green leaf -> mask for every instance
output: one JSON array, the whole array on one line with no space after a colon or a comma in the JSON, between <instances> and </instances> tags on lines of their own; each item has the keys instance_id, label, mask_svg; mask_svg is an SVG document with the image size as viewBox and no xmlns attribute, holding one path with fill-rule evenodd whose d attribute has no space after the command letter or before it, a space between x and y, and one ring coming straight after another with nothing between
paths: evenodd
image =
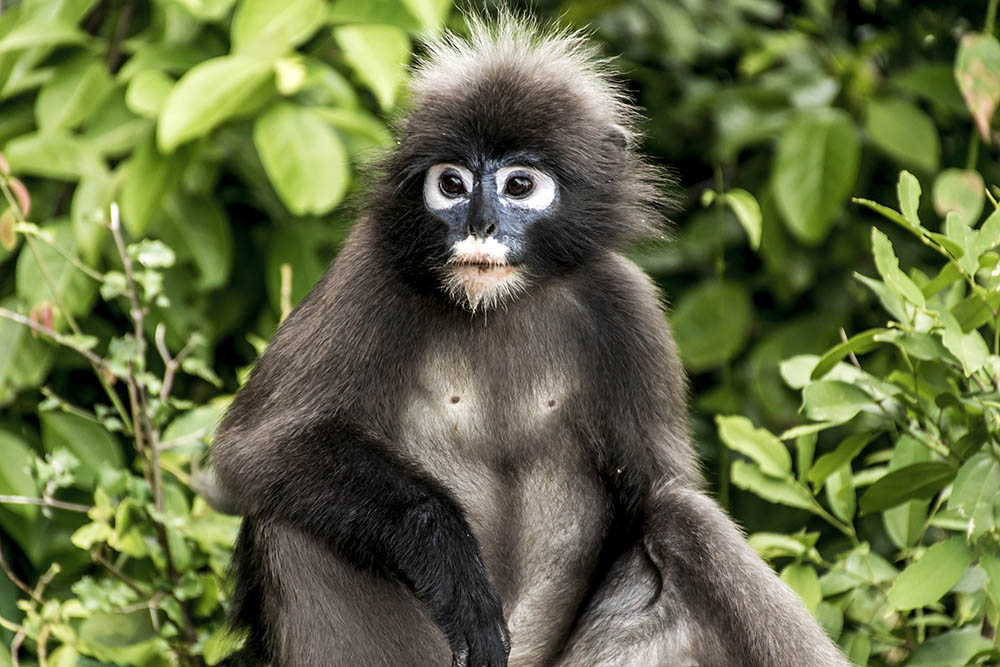
<instances>
[{"instance_id":1,"label":"green leaf","mask_svg":"<svg viewBox=\"0 0 1000 667\"><path fill-rule=\"evenodd\" d=\"M107 72L107 64L95 56L78 58L59 67L53 77L41 87L35 103L35 112L39 127L44 131L72 129L89 118L111 87L111 79Z\"/></svg>"},{"instance_id":2,"label":"green leaf","mask_svg":"<svg viewBox=\"0 0 1000 667\"><path fill-rule=\"evenodd\" d=\"M374 148L384 147L390 145L392 140L391 135L382 122L369 113L352 109L320 107L313 107L313 112L337 129L342 137L349 152L353 155L364 153Z\"/></svg>"},{"instance_id":3,"label":"green leaf","mask_svg":"<svg viewBox=\"0 0 1000 667\"><path fill-rule=\"evenodd\" d=\"M804 354L794 356L781 362L779 366L779 371L783 379L788 386L793 389L801 389L808 385L811 380L811 376L812 372L820 358L816 355L810 355Z\"/></svg>"},{"instance_id":4,"label":"green leaf","mask_svg":"<svg viewBox=\"0 0 1000 667\"><path fill-rule=\"evenodd\" d=\"M894 317L897 322L908 322L910 318L905 309L902 301L898 293L890 289L881 281L873 279L855 272L854 277L868 287L878 298L888 313Z\"/></svg>"},{"instance_id":5,"label":"green leaf","mask_svg":"<svg viewBox=\"0 0 1000 667\"><path fill-rule=\"evenodd\" d=\"M969 32L961 40L955 62L955 77L967 107L972 114L980 134L985 141L990 141L990 127L997 105L1000 100L1000 45L995 36L983 33Z\"/></svg>"},{"instance_id":6,"label":"green leaf","mask_svg":"<svg viewBox=\"0 0 1000 667\"><path fill-rule=\"evenodd\" d=\"M989 358L989 350L981 335L975 330L963 333L956 328L948 327L941 334L943 344L962 364L965 373L968 378L986 364Z\"/></svg>"},{"instance_id":7,"label":"green leaf","mask_svg":"<svg viewBox=\"0 0 1000 667\"><path fill-rule=\"evenodd\" d=\"M425 32L430 35L435 35L439 33L450 8L453 3L449 0L402 0L402 2L413 16L419 20Z\"/></svg>"},{"instance_id":8,"label":"green leaf","mask_svg":"<svg viewBox=\"0 0 1000 667\"><path fill-rule=\"evenodd\" d=\"M818 421L828 421L842 423L850 420L863 409L874 405L873 400L866 392L855 385L840 381L832 380L821 380L810 383L803 391L803 409L809 418Z\"/></svg>"},{"instance_id":9,"label":"green leaf","mask_svg":"<svg viewBox=\"0 0 1000 667\"><path fill-rule=\"evenodd\" d=\"M781 573L781 579L793 589L801 598L810 612L815 615L818 604L823 598L819 580L815 570L812 566L804 563L794 563L784 568Z\"/></svg>"},{"instance_id":10,"label":"green leaf","mask_svg":"<svg viewBox=\"0 0 1000 667\"><path fill-rule=\"evenodd\" d=\"M750 420L740 415L728 416L716 415L716 422L720 437L727 446L747 456L756 462L765 473L777 477L788 477L791 473L791 459L786 446L765 428L755 428Z\"/></svg>"},{"instance_id":11,"label":"green leaf","mask_svg":"<svg viewBox=\"0 0 1000 667\"><path fill-rule=\"evenodd\" d=\"M732 463L731 470L731 480L737 486L771 502L809 510L812 510L812 498L804 487L790 480L771 477L764 474L758 467L745 461L737 460Z\"/></svg>"},{"instance_id":12,"label":"green leaf","mask_svg":"<svg viewBox=\"0 0 1000 667\"><path fill-rule=\"evenodd\" d=\"M742 189L729 190L722 198L722 201L731 209L746 232L750 246L753 250L757 250L760 245L762 230L762 214L759 204L752 194Z\"/></svg>"},{"instance_id":13,"label":"green leaf","mask_svg":"<svg viewBox=\"0 0 1000 667\"><path fill-rule=\"evenodd\" d=\"M897 506L885 510L882 514L883 523L890 538L900 549L915 546L922 536L930 501L917 499L908 501ZM889 465L890 472L914 463L929 461L931 457L931 451L924 445L908 435L903 435L896 442Z\"/></svg>"},{"instance_id":14,"label":"green leaf","mask_svg":"<svg viewBox=\"0 0 1000 667\"><path fill-rule=\"evenodd\" d=\"M17 26L0 39L0 54L29 48L75 44L81 44L87 40L87 35L74 25L60 21L39 18Z\"/></svg>"},{"instance_id":15,"label":"green leaf","mask_svg":"<svg viewBox=\"0 0 1000 667\"><path fill-rule=\"evenodd\" d=\"M162 71L150 69L138 72L129 82L125 97L125 103L130 110L141 116L155 119L161 111L175 83L173 79Z\"/></svg>"},{"instance_id":16,"label":"green leaf","mask_svg":"<svg viewBox=\"0 0 1000 667\"><path fill-rule=\"evenodd\" d=\"M186 9L197 18L209 21L216 21L222 19L228 12L236 0L172 0Z\"/></svg>"},{"instance_id":17,"label":"green leaf","mask_svg":"<svg viewBox=\"0 0 1000 667\"><path fill-rule=\"evenodd\" d=\"M832 348L822 356L813 368L809 377L814 380L820 379L837 365L842 360L850 354L863 354L878 346L877 336L890 330L882 329L872 329L855 335Z\"/></svg>"},{"instance_id":18,"label":"green leaf","mask_svg":"<svg viewBox=\"0 0 1000 667\"><path fill-rule=\"evenodd\" d=\"M802 116L789 125L780 140L773 173L773 189L778 207L790 231L801 242L816 246L826 238L847 197L855 184L860 155L860 146L854 125L844 112L829 110L825 112Z\"/></svg>"},{"instance_id":19,"label":"green leaf","mask_svg":"<svg viewBox=\"0 0 1000 667\"><path fill-rule=\"evenodd\" d=\"M999 556L981 552L979 565L987 574L988 582L985 588L986 593L993 601L994 605L1000 608L1000 558Z\"/></svg>"},{"instance_id":20,"label":"green leaf","mask_svg":"<svg viewBox=\"0 0 1000 667\"><path fill-rule=\"evenodd\" d=\"M952 212L948 216L945 223L947 238L953 241L961 251L958 255L958 265L967 276L972 277L978 272L978 232L962 223L956 213Z\"/></svg>"},{"instance_id":21,"label":"green leaf","mask_svg":"<svg viewBox=\"0 0 1000 667\"><path fill-rule=\"evenodd\" d=\"M97 423L73 414L58 412L42 412L40 416L43 444L46 452L53 452L59 449L66 449L75 455L81 463L76 470L77 480L83 488L92 488L99 476L101 470L106 467L116 469L124 466L124 458L121 446L114 436Z\"/></svg>"},{"instance_id":22,"label":"green leaf","mask_svg":"<svg viewBox=\"0 0 1000 667\"><path fill-rule=\"evenodd\" d=\"M271 0L245 0L237 6L231 28L231 38L234 53L263 53L281 55L308 39L328 17L324 0L291 0L284 2L275 2Z\"/></svg>"},{"instance_id":23,"label":"green leaf","mask_svg":"<svg viewBox=\"0 0 1000 667\"><path fill-rule=\"evenodd\" d=\"M225 212L217 201L206 196L178 193L167 201L163 216L159 219L153 231L167 243L176 253L179 261L191 261L197 269L199 290L207 291L220 287L226 283L231 272L233 257L233 242L230 224Z\"/></svg>"},{"instance_id":24,"label":"green leaf","mask_svg":"<svg viewBox=\"0 0 1000 667\"><path fill-rule=\"evenodd\" d=\"M906 667L965 667L976 654L991 647L991 642L980 634L979 628L975 625L957 630L951 630L930 639L917 646L906 663Z\"/></svg>"},{"instance_id":25,"label":"green leaf","mask_svg":"<svg viewBox=\"0 0 1000 667\"><path fill-rule=\"evenodd\" d=\"M62 222L42 228L52 235L54 248L47 243L38 242L34 244L37 249L37 255L31 251L19 253L16 269L16 291L23 302L31 308L43 302L48 302L55 307L61 302L74 316L88 314L96 298L97 283L82 272L63 256L76 256L76 238L69 222ZM61 314L56 312L56 326L61 328L63 320Z\"/></svg>"},{"instance_id":26,"label":"green leaf","mask_svg":"<svg viewBox=\"0 0 1000 667\"><path fill-rule=\"evenodd\" d=\"M868 665L871 653L872 643L871 636L865 632L848 632L841 639L841 645L845 655L852 665Z\"/></svg>"},{"instance_id":27,"label":"green leaf","mask_svg":"<svg viewBox=\"0 0 1000 667\"><path fill-rule=\"evenodd\" d=\"M78 180L82 174L93 168L97 168L98 158L96 154L87 143L76 136L61 132L54 131L46 133L23 134L11 140L3 150L12 170L16 173L70 181Z\"/></svg>"},{"instance_id":28,"label":"green leaf","mask_svg":"<svg viewBox=\"0 0 1000 667\"><path fill-rule=\"evenodd\" d=\"M866 110L866 130L876 146L893 159L902 164L920 169L927 172L935 172L938 168L940 157L940 142L937 131L931 119L915 105L905 100L897 98L869 100Z\"/></svg>"},{"instance_id":29,"label":"green leaf","mask_svg":"<svg viewBox=\"0 0 1000 667\"><path fill-rule=\"evenodd\" d=\"M827 477L825 488L828 502L835 515L843 521L849 524L853 521L856 510L856 500L855 487L852 477L852 468L846 463Z\"/></svg>"},{"instance_id":30,"label":"green leaf","mask_svg":"<svg viewBox=\"0 0 1000 667\"><path fill-rule=\"evenodd\" d=\"M0 318L0 406L10 402L19 390L37 388L42 384L51 366L54 348L44 340L34 337L29 329L25 326L5 318ZM0 301L0 305L10 310L19 310L17 298L11 297Z\"/></svg>"},{"instance_id":31,"label":"green leaf","mask_svg":"<svg viewBox=\"0 0 1000 667\"><path fill-rule=\"evenodd\" d=\"M195 153L195 146L187 146L168 155L161 154L157 148L152 132L137 147L134 155L128 165L121 196L122 214L122 222L133 237L140 237L144 235L151 221L161 210L164 200L179 184L185 170Z\"/></svg>"},{"instance_id":32,"label":"green leaf","mask_svg":"<svg viewBox=\"0 0 1000 667\"><path fill-rule=\"evenodd\" d=\"M340 202L346 191L349 173L345 150L335 132L309 109L281 101L258 118L254 126L254 142L266 172L279 195L290 211L297 215L326 213Z\"/></svg>"},{"instance_id":33,"label":"green leaf","mask_svg":"<svg viewBox=\"0 0 1000 667\"><path fill-rule=\"evenodd\" d=\"M409 10L406 3L402 0L380 0L376 3L369 0L334 0L331 8L329 17L332 22L338 24L348 23L355 24L382 24L394 26L408 32L415 33L423 29L421 23Z\"/></svg>"},{"instance_id":34,"label":"green leaf","mask_svg":"<svg viewBox=\"0 0 1000 667\"><path fill-rule=\"evenodd\" d=\"M985 189L982 177L975 171L951 168L942 171L935 180L933 188L933 199L935 211L943 218L947 217L949 213L955 213L962 224L969 226L974 225L979 219L983 209L985 198Z\"/></svg>"},{"instance_id":35,"label":"green leaf","mask_svg":"<svg viewBox=\"0 0 1000 667\"><path fill-rule=\"evenodd\" d=\"M410 40L404 31L391 25L352 25L335 28L334 33L337 42L343 50L345 58L360 79L372 90L382 109L389 109L394 105L400 85L405 77L410 54Z\"/></svg>"},{"instance_id":36,"label":"green leaf","mask_svg":"<svg viewBox=\"0 0 1000 667\"><path fill-rule=\"evenodd\" d=\"M818 459L809 471L807 478L813 486L814 492L818 493L823 486L827 478L837 470L850 463L865 447L871 439L872 433L855 433L844 439L833 452L825 454Z\"/></svg>"},{"instance_id":37,"label":"green leaf","mask_svg":"<svg viewBox=\"0 0 1000 667\"><path fill-rule=\"evenodd\" d=\"M1000 461L990 453L980 452L964 463L957 474L952 492L948 502L948 509L957 511L961 516L970 520L968 535L972 540L997 528L997 517L995 513L995 504L1000 495Z\"/></svg>"},{"instance_id":38,"label":"green leaf","mask_svg":"<svg viewBox=\"0 0 1000 667\"><path fill-rule=\"evenodd\" d=\"M74 192L71 204L71 219L78 250L83 261L96 267L102 243L108 236L108 229L102 224L110 218L109 207L116 195L118 180L103 169L88 172L82 177Z\"/></svg>"},{"instance_id":39,"label":"green leaf","mask_svg":"<svg viewBox=\"0 0 1000 667\"><path fill-rule=\"evenodd\" d=\"M259 97L272 83L272 63L268 60L242 55L216 57L202 63L185 73L168 95L160 116L157 132L158 146L165 152L171 152L179 145L191 139L203 136L220 124L241 112L245 112L249 103Z\"/></svg>"},{"instance_id":40,"label":"green leaf","mask_svg":"<svg viewBox=\"0 0 1000 667\"><path fill-rule=\"evenodd\" d=\"M908 500L930 498L950 483L955 477L955 469L949 464L939 461L927 461L912 464L889 472L873 484L860 498L861 510L862 515L868 514L890 508Z\"/></svg>"},{"instance_id":41,"label":"green leaf","mask_svg":"<svg viewBox=\"0 0 1000 667\"><path fill-rule=\"evenodd\" d=\"M749 335L752 318L752 306L746 288L738 283L725 281L713 281L698 286L687 292L678 302L670 318L680 355L686 366L691 372L696 373L723 365L735 357L744 347Z\"/></svg>"},{"instance_id":42,"label":"green leaf","mask_svg":"<svg viewBox=\"0 0 1000 667\"><path fill-rule=\"evenodd\" d=\"M227 625L220 625L205 641L203 649L203 656L207 665L211 666L218 665L242 647L245 639L243 635L233 630Z\"/></svg>"},{"instance_id":43,"label":"green leaf","mask_svg":"<svg viewBox=\"0 0 1000 667\"><path fill-rule=\"evenodd\" d=\"M885 234L873 226L872 231L872 239L873 253L877 269L888 287L899 294L909 302L921 308L925 306L924 297L918 286L899 268L899 263L891 243Z\"/></svg>"},{"instance_id":44,"label":"green leaf","mask_svg":"<svg viewBox=\"0 0 1000 667\"><path fill-rule=\"evenodd\" d=\"M11 432L0 429L0 452L3 452L3 465L0 465L0 495L11 495L29 497L33 498L38 497L38 490L31 473L31 465L34 458L34 453L27 443ZM32 520L37 516L39 507L33 505L0 503L0 507L17 514L27 519Z\"/></svg>"},{"instance_id":45,"label":"green leaf","mask_svg":"<svg viewBox=\"0 0 1000 667\"><path fill-rule=\"evenodd\" d=\"M981 268L985 268L983 264L984 259L983 254L996 248L1000 243L1000 210L995 210L986 220L978 232L976 242L976 253L979 257ZM989 268L995 268L995 264ZM953 213L949 215L957 215Z\"/></svg>"},{"instance_id":46,"label":"green leaf","mask_svg":"<svg viewBox=\"0 0 1000 667\"><path fill-rule=\"evenodd\" d=\"M966 567L970 566L974 555L961 537L953 537L948 540L934 544L916 561L909 565L897 578L887 593L889 603L897 610L917 609L935 603L949 591L960 579Z\"/></svg>"},{"instance_id":47,"label":"green leaf","mask_svg":"<svg viewBox=\"0 0 1000 667\"><path fill-rule=\"evenodd\" d=\"M897 185L897 195L899 200L901 213L906 221L917 227L921 226L918 213L921 188L919 181L909 172L903 169L900 173Z\"/></svg>"}]
</instances>

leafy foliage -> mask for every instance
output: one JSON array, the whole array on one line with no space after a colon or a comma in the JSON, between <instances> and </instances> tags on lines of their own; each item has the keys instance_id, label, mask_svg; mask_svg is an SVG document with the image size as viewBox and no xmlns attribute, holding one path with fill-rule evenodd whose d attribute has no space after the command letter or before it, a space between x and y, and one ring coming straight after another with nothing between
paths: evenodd
<instances>
[{"instance_id":1,"label":"leafy foliage","mask_svg":"<svg viewBox=\"0 0 1000 667\"><path fill-rule=\"evenodd\" d=\"M683 203L674 238L636 248L632 256L666 288L678 347L693 379L696 435L722 503L749 528L751 544L775 566L857 665L959 665L996 663L1000 597L1000 363L996 133L992 117L1000 100L1000 47L994 34L996 5L966 0L932 6L888 0L788 4L767 0L540 0L528 10L592 28L648 115L646 151L678 172ZM221 626L228 601L224 574L237 522L212 512L190 487L214 428L238 382L288 309L309 291L344 238L361 161L391 140L384 120L400 106L410 53L449 18L449 0L20 0L0 11L0 452L0 563L0 664L218 664L241 643Z\"/></svg>"}]
</instances>

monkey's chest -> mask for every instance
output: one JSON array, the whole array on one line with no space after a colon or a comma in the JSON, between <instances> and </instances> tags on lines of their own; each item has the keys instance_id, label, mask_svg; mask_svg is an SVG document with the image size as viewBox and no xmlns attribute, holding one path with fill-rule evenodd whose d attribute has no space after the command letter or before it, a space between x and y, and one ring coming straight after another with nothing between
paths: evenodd
<instances>
[{"instance_id":1,"label":"monkey's chest","mask_svg":"<svg viewBox=\"0 0 1000 667\"><path fill-rule=\"evenodd\" d=\"M462 506L483 550L484 560L504 601L512 632L520 634L535 626L540 635L524 645L546 643L545 637L561 637L562 625L572 622L575 592L583 593L600 545L606 506L604 492L580 443L575 440L579 381L572 367L549 362L530 364L511 363L496 371L451 359L439 359L425 365L419 381L401 407L399 430L402 453L447 487ZM544 607L550 624L542 629L535 611ZM552 609L553 595L564 601L555 608L567 610L565 619Z\"/></svg>"}]
</instances>

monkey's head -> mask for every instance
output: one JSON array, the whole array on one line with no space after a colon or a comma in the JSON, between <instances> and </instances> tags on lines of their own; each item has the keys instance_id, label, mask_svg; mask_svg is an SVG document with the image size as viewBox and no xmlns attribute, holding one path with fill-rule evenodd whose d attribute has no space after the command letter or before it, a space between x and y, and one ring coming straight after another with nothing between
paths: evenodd
<instances>
[{"instance_id":1,"label":"monkey's head","mask_svg":"<svg viewBox=\"0 0 1000 667\"><path fill-rule=\"evenodd\" d=\"M595 253L649 233L655 228L661 193L656 172L631 151L633 111L592 46L577 33L562 31L541 32L530 21L506 16L493 23L473 18L470 38L449 35L431 45L412 78L412 108L400 121L398 146L383 162L372 205L380 243L406 278L436 290L460 306L473 310L493 307L584 262Z\"/></svg>"}]
</instances>

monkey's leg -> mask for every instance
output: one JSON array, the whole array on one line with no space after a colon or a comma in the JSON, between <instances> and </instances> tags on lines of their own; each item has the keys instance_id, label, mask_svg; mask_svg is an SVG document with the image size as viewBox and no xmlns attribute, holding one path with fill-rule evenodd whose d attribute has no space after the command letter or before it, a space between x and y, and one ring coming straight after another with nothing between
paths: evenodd
<instances>
[{"instance_id":1,"label":"monkey's leg","mask_svg":"<svg viewBox=\"0 0 1000 667\"><path fill-rule=\"evenodd\" d=\"M602 590L584 616L560 666L686 666L719 667L733 665L744 667L847 667L847 661L820 628L799 599L751 549L733 522L713 500L696 490L674 483L654 491L648 501L642 542L617 562ZM591 653L605 656L604 660L590 660Z\"/></svg>"},{"instance_id":2,"label":"monkey's leg","mask_svg":"<svg viewBox=\"0 0 1000 667\"><path fill-rule=\"evenodd\" d=\"M247 456L257 455L254 461L240 461L235 449L215 463L226 492L234 494L248 515L267 523L288 526L315 540L358 569L402 582L419 600L446 637L458 664L480 667L505 667L508 648L502 606L480 557L479 546L459 506L439 483L398 459L385 447L339 429L313 429L262 451L247 447ZM280 565L283 559L273 559L270 566L283 568L277 575L285 582L292 582L300 574L293 565ZM273 626L275 616L294 612L290 607L275 610L267 622ZM271 548L272 535L257 536L257 543ZM270 459L269 452L284 453L279 460ZM308 578L291 586L310 586Z\"/></svg>"},{"instance_id":3,"label":"monkey's leg","mask_svg":"<svg viewBox=\"0 0 1000 667\"><path fill-rule=\"evenodd\" d=\"M442 667L448 664L450 652L441 634L421 604L402 583L355 568L312 537L277 521L251 518L244 522L234 560L237 582L234 609L237 619L254 628L248 642L248 658L253 655L257 661L236 662L228 667L263 667L271 655L274 665L282 667L398 667L403 664L415 667Z\"/></svg>"}]
</instances>

